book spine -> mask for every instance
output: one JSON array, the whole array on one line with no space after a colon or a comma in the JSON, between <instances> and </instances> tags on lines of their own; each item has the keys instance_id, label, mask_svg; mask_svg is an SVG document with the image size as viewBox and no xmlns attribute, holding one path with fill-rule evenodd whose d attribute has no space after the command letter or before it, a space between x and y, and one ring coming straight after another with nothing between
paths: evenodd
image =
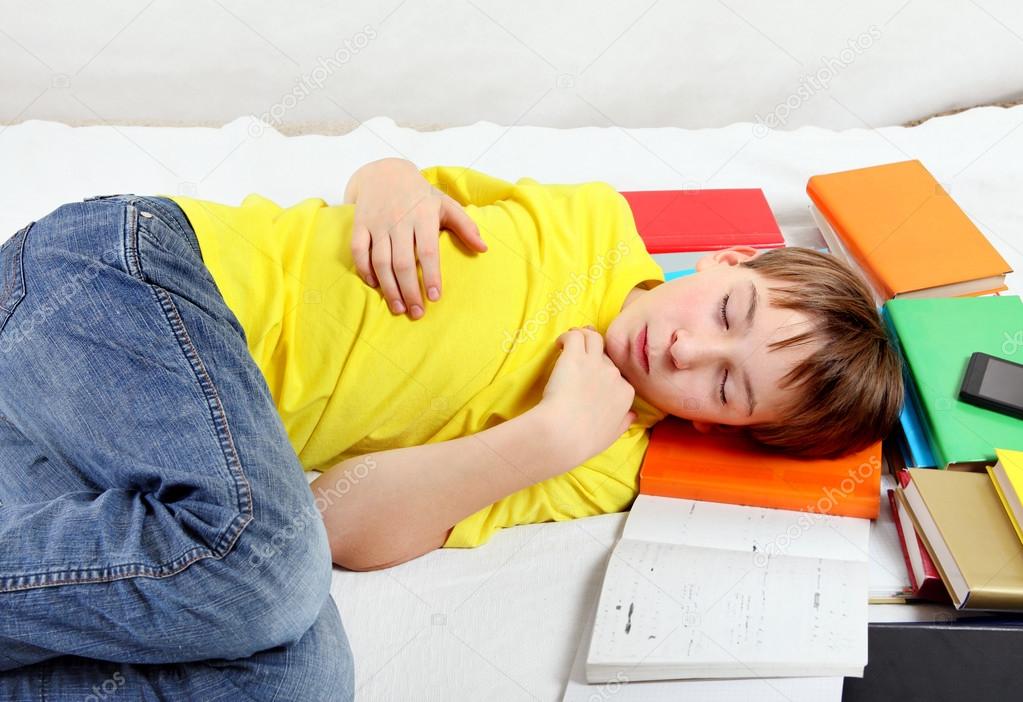
<instances>
[{"instance_id":1,"label":"book spine","mask_svg":"<svg viewBox=\"0 0 1023 702\"><path fill-rule=\"evenodd\" d=\"M864 276L883 294L885 301L895 297L895 292L888 282L880 277L875 269L871 264L869 258L855 239L844 235L846 229L841 220L825 201L817 190L815 177L811 177L808 182L806 190L809 197L825 219L829 222L836 234L840 237L848 255L863 272Z\"/></svg>"},{"instance_id":2,"label":"book spine","mask_svg":"<svg viewBox=\"0 0 1023 702\"><path fill-rule=\"evenodd\" d=\"M911 374L907 374L903 381L906 391L903 411L900 415L900 420L913 457L914 467L944 467L948 464L938 457L933 450L933 433L930 429L925 416L921 413L920 403Z\"/></svg>"},{"instance_id":3,"label":"book spine","mask_svg":"<svg viewBox=\"0 0 1023 702\"><path fill-rule=\"evenodd\" d=\"M910 365L899 339L898 333L886 305L881 307L881 316L891 340L903 362L904 397L900 420L914 467L934 467L947 465L939 464L931 449L933 445L930 431L924 424L924 417L921 412L920 403Z\"/></svg>"},{"instance_id":4,"label":"book spine","mask_svg":"<svg viewBox=\"0 0 1023 702\"><path fill-rule=\"evenodd\" d=\"M900 469L911 467L922 467L915 464L915 459L909 445L906 435L905 428L902 423L902 418L900 412L900 422L893 431L895 448L901 461Z\"/></svg>"},{"instance_id":5,"label":"book spine","mask_svg":"<svg viewBox=\"0 0 1023 702\"><path fill-rule=\"evenodd\" d=\"M898 515L898 505L894 489L889 489L886 491L894 518L893 518L903 555L909 580L914 593L919 593L921 583L917 583L914 571L911 564L910 554L908 550L909 546L907 539L907 535L904 534L902 524Z\"/></svg>"}]
</instances>

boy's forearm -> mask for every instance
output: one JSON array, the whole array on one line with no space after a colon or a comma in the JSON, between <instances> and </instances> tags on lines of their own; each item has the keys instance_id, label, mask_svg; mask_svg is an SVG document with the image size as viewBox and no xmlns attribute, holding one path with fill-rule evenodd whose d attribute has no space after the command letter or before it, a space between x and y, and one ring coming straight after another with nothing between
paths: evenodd
<instances>
[{"instance_id":1,"label":"boy's forearm","mask_svg":"<svg viewBox=\"0 0 1023 702\"><path fill-rule=\"evenodd\" d=\"M477 434L446 441L364 455L337 464L310 485L321 506L335 564L358 570L380 568L407 561L442 545L451 527L462 519L516 491L573 468L575 458L560 445L555 423L541 404L519 416Z\"/></svg>"}]
</instances>

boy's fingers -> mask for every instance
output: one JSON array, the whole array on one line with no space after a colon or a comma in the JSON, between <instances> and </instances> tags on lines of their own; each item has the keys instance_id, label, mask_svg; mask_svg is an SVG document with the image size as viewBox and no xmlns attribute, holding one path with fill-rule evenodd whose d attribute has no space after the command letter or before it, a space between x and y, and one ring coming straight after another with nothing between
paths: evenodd
<instances>
[{"instance_id":1,"label":"boy's fingers","mask_svg":"<svg viewBox=\"0 0 1023 702\"><path fill-rule=\"evenodd\" d=\"M394 277L391 261L391 245L389 237L383 236L374 239L371 254L371 258L375 274L386 303L394 314L402 314L405 310L397 283Z\"/></svg>"},{"instance_id":2,"label":"boy's fingers","mask_svg":"<svg viewBox=\"0 0 1023 702\"><path fill-rule=\"evenodd\" d=\"M415 256L415 244L412 226L404 227L400 227L396 235L392 238L391 265L400 290L401 298L405 308L415 320L423 315L423 305Z\"/></svg>"},{"instance_id":3,"label":"boy's fingers","mask_svg":"<svg viewBox=\"0 0 1023 702\"><path fill-rule=\"evenodd\" d=\"M576 333L578 330L574 328L562 333L558 338L557 341L562 348L564 353L577 353L585 351L585 342L582 334Z\"/></svg>"},{"instance_id":4,"label":"boy's fingers","mask_svg":"<svg viewBox=\"0 0 1023 702\"><path fill-rule=\"evenodd\" d=\"M487 244L482 240L476 223L472 220L459 203L449 196L443 195L440 216L440 226L451 231L464 243L472 249L481 252L487 251Z\"/></svg>"},{"instance_id":5,"label":"boy's fingers","mask_svg":"<svg viewBox=\"0 0 1023 702\"><path fill-rule=\"evenodd\" d=\"M354 225L352 231L351 248L354 262L357 272L364 281L372 287L377 287L378 282L373 272L370 256L371 237L367 228L361 225Z\"/></svg>"},{"instance_id":6,"label":"boy's fingers","mask_svg":"<svg viewBox=\"0 0 1023 702\"><path fill-rule=\"evenodd\" d=\"M416 255L423 275L423 285L427 292L427 298L432 301L439 299L441 287L441 275L438 252L438 244L439 226L436 222L423 219L416 224L414 237L415 241Z\"/></svg>"},{"instance_id":7,"label":"boy's fingers","mask_svg":"<svg viewBox=\"0 0 1023 702\"><path fill-rule=\"evenodd\" d=\"M603 337L595 329L592 325L589 325L580 329L586 339L586 351L592 353L603 353Z\"/></svg>"}]
</instances>

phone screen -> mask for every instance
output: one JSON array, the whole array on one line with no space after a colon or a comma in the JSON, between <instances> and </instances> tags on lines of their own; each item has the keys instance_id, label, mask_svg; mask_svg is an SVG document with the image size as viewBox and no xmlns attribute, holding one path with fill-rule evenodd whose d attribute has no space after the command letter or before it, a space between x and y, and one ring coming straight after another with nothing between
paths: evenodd
<instances>
[{"instance_id":1,"label":"phone screen","mask_svg":"<svg viewBox=\"0 0 1023 702\"><path fill-rule=\"evenodd\" d=\"M1011 363L992 357L988 359L986 369L979 388L979 394L997 401L1016 406L1023 406L1023 368Z\"/></svg>"}]
</instances>

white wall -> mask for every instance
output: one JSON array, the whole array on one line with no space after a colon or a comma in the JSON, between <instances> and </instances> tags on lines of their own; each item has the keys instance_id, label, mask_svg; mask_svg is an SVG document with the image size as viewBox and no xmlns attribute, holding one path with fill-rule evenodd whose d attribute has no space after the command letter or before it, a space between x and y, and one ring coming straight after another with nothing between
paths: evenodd
<instances>
[{"instance_id":1,"label":"white wall","mask_svg":"<svg viewBox=\"0 0 1023 702\"><path fill-rule=\"evenodd\" d=\"M342 131L374 116L391 116L398 124L423 128L470 124L478 120L562 127L589 125L708 127L749 120L787 129L808 124L837 128L894 124L946 109L1023 96L1023 3L1007 0L779 1L740 0L608 2L564 2L472 0L387 0L383 2L192 0L80 1L0 0L0 123L42 118L77 123L219 124L246 113L260 116L285 131L324 122Z\"/></svg>"}]
</instances>

